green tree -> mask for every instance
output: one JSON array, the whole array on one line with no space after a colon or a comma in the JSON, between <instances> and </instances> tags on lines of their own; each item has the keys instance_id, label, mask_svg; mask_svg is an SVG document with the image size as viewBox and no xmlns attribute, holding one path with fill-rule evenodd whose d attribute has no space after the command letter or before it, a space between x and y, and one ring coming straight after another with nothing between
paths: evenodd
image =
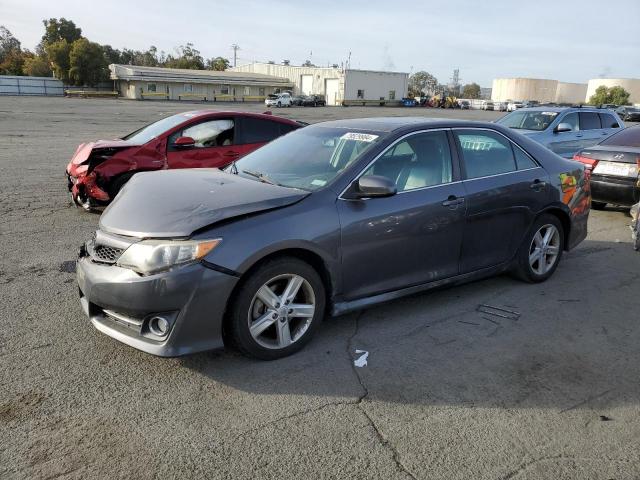
<instances>
[{"instance_id":1,"label":"green tree","mask_svg":"<svg viewBox=\"0 0 640 480\"><path fill-rule=\"evenodd\" d=\"M31 76L46 77L50 77L52 73L51 67L48 60L45 56L34 54L28 51L24 53L24 60L23 71L25 75Z\"/></svg>"},{"instance_id":2,"label":"green tree","mask_svg":"<svg viewBox=\"0 0 640 480\"><path fill-rule=\"evenodd\" d=\"M462 96L463 98L474 99L480 98L480 87L481 86L476 83L472 83L464 86Z\"/></svg>"},{"instance_id":3,"label":"green tree","mask_svg":"<svg viewBox=\"0 0 640 480\"><path fill-rule=\"evenodd\" d=\"M122 53L117 49L112 48L110 45L103 45L102 47L105 58L109 64L119 64L123 63L122 60Z\"/></svg>"},{"instance_id":4,"label":"green tree","mask_svg":"<svg viewBox=\"0 0 640 480\"><path fill-rule=\"evenodd\" d=\"M188 43L176 48L177 56L168 55L166 60L164 66L168 68L187 69L204 69L204 61L198 50L194 48L193 43Z\"/></svg>"},{"instance_id":5,"label":"green tree","mask_svg":"<svg viewBox=\"0 0 640 480\"><path fill-rule=\"evenodd\" d=\"M206 67L208 70L223 71L230 67L230 61L227 59L219 56L214 58L208 59Z\"/></svg>"},{"instance_id":6,"label":"green tree","mask_svg":"<svg viewBox=\"0 0 640 480\"><path fill-rule=\"evenodd\" d=\"M9 75L23 75L23 68L24 58L20 43L6 27L0 25L0 74Z\"/></svg>"},{"instance_id":7,"label":"green tree","mask_svg":"<svg viewBox=\"0 0 640 480\"><path fill-rule=\"evenodd\" d=\"M97 43L82 38L72 43L69 55L69 79L76 85L85 85L94 86L99 83L108 79L108 66L102 46Z\"/></svg>"},{"instance_id":8,"label":"green tree","mask_svg":"<svg viewBox=\"0 0 640 480\"><path fill-rule=\"evenodd\" d=\"M47 45L63 40L65 40L70 44L81 38L81 29L77 27L73 21L62 18L58 19L54 18L50 18L49 20L42 20L45 27L45 32L41 40L41 43L45 49Z\"/></svg>"},{"instance_id":9,"label":"green tree","mask_svg":"<svg viewBox=\"0 0 640 480\"><path fill-rule=\"evenodd\" d=\"M71 45L64 39L46 45L45 48L46 55L50 62L56 78L57 78L65 83L69 83L69 77L70 61L69 57L71 49Z\"/></svg>"},{"instance_id":10,"label":"green tree","mask_svg":"<svg viewBox=\"0 0 640 480\"><path fill-rule=\"evenodd\" d=\"M624 105L628 104L630 95L622 86L616 86L609 88L603 85L601 85L596 89L595 94L590 97L589 102L590 104L595 105L609 104Z\"/></svg>"},{"instance_id":11,"label":"green tree","mask_svg":"<svg viewBox=\"0 0 640 480\"><path fill-rule=\"evenodd\" d=\"M432 75L425 71L419 71L409 77L409 92L416 96L421 96L425 94L433 94L438 84L437 79Z\"/></svg>"}]
</instances>

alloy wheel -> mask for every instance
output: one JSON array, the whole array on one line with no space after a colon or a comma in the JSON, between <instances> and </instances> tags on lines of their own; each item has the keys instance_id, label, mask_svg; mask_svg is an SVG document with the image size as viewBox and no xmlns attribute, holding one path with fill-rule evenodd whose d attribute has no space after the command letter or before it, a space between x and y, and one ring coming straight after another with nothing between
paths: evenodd
<instances>
[{"instance_id":1,"label":"alloy wheel","mask_svg":"<svg viewBox=\"0 0 640 480\"><path fill-rule=\"evenodd\" d=\"M560 233L554 225L550 224L546 224L539 228L532 240L529 251L529 264L533 272L538 275L544 275L552 269L557 261L560 253L560 243L561 245Z\"/></svg>"},{"instance_id":2,"label":"alloy wheel","mask_svg":"<svg viewBox=\"0 0 640 480\"><path fill-rule=\"evenodd\" d=\"M316 306L316 299L313 289L308 281L300 275L292 274L283 274L275 277L263 284L254 295L248 311L248 322L250 334L259 345L271 349L283 349L296 342L305 334L312 322Z\"/></svg>"}]
</instances>

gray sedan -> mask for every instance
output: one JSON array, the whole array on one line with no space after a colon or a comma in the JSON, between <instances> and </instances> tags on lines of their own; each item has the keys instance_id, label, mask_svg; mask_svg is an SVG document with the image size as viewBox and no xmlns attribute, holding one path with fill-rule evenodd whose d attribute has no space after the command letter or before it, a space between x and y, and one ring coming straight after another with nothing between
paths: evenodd
<instances>
[{"instance_id":1,"label":"gray sedan","mask_svg":"<svg viewBox=\"0 0 640 480\"><path fill-rule=\"evenodd\" d=\"M224 171L201 169L140 173L133 177L103 214L96 235L81 248L77 274L81 303L92 324L103 333L136 348L160 356L175 356L232 344L245 354L263 359L274 359L296 352L313 337L326 313L336 315L447 284L456 284L509 271L528 282L542 282L553 274L565 250L575 247L586 235L590 196L583 165L560 157L517 132L495 124L412 117L344 120L318 124L295 131L240 159Z\"/></svg>"}]
</instances>

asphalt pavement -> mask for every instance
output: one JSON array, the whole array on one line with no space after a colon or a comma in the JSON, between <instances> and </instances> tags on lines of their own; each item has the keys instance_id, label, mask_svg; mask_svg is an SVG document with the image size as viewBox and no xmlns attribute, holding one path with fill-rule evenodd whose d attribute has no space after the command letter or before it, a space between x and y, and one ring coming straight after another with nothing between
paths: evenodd
<instances>
[{"instance_id":1,"label":"asphalt pavement","mask_svg":"<svg viewBox=\"0 0 640 480\"><path fill-rule=\"evenodd\" d=\"M120 136L162 116L204 106L172 102L0 97L0 479L194 478L223 479L555 479L636 479L640 477L640 322L640 255L630 247L629 217L622 208L591 212L588 239L564 257L554 276L544 284L531 285L503 276L411 297L338 318L328 318L311 344L296 355L273 362L249 360L230 349L171 359L155 358L119 343L93 329L81 311L72 267L78 246L96 229L98 217L71 206L64 176L65 166L77 145L83 141ZM349 117L392 115L421 115L493 120L502 114L493 112L397 108L285 108L274 113L310 122ZM367 366L355 367L356 349L368 351ZM261 105L233 105L221 108L265 111Z\"/></svg>"}]
</instances>

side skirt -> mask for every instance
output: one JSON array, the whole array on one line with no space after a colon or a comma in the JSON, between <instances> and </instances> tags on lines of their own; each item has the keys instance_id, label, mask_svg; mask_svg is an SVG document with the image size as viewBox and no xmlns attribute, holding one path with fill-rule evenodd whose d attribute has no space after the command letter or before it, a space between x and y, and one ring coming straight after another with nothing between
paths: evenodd
<instances>
[{"instance_id":1,"label":"side skirt","mask_svg":"<svg viewBox=\"0 0 640 480\"><path fill-rule=\"evenodd\" d=\"M411 295L441 287L458 285L493 276L503 273L512 265L512 260L494 267L490 267L472 272L430 282L375 295L350 301L334 302L331 311L331 316L339 316L357 310Z\"/></svg>"}]
</instances>

